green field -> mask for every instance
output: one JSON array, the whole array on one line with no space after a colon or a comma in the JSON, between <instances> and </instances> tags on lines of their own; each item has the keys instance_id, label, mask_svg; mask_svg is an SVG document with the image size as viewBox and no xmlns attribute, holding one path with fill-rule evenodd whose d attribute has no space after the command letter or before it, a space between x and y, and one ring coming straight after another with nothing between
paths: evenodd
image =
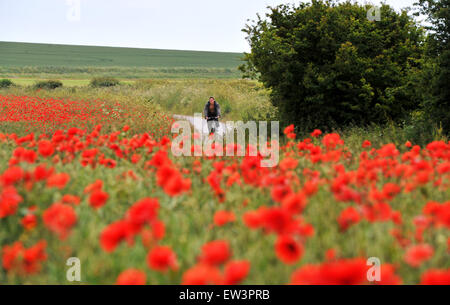
<instances>
[{"instance_id":1,"label":"green field","mask_svg":"<svg viewBox=\"0 0 450 305\"><path fill-rule=\"evenodd\" d=\"M121 78L239 78L240 74L237 68L241 63L242 53L231 53L192 51L122 48L85 46L77 46L4 42L0 42L0 77L45 78L62 78L85 79L95 76L111 76Z\"/></svg>"}]
</instances>

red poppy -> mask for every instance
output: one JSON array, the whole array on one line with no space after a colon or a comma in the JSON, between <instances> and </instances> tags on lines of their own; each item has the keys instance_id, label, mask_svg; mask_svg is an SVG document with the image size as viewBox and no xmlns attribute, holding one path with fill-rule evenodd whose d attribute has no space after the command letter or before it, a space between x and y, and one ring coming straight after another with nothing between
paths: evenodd
<instances>
[{"instance_id":1,"label":"red poppy","mask_svg":"<svg viewBox=\"0 0 450 305\"><path fill-rule=\"evenodd\" d=\"M316 265L304 265L299 269L292 274L291 279L291 285L317 285L324 284L321 280L321 273L320 275L321 270L320 266Z\"/></svg>"},{"instance_id":2,"label":"red poppy","mask_svg":"<svg viewBox=\"0 0 450 305\"><path fill-rule=\"evenodd\" d=\"M55 203L50 207L43 213L43 221L46 227L51 231L58 235L59 238L63 240L67 238L70 233L71 228L76 224L77 220L77 216L74 210L71 206L59 203Z\"/></svg>"},{"instance_id":3,"label":"red poppy","mask_svg":"<svg viewBox=\"0 0 450 305\"><path fill-rule=\"evenodd\" d=\"M72 204L76 206L80 204L81 200L78 196L76 196L67 194L63 196L61 202L62 200L62 203Z\"/></svg>"},{"instance_id":4,"label":"red poppy","mask_svg":"<svg viewBox=\"0 0 450 305\"><path fill-rule=\"evenodd\" d=\"M68 174L64 173L60 173L58 174L54 174L50 176L47 180L47 187L51 188L52 187L60 189L66 188L65 187L70 180L70 176Z\"/></svg>"},{"instance_id":5,"label":"red poppy","mask_svg":"<svg viewBox=\"0 0 450 305\"><path fill-rule=\"evenodd\" d=\"M45 241L41 241L36 244L30 248L26 249L21 242L17 242L10 246L7 245L3 247L2 252L2 262L3 268L9 272L13 272L19 275L32 274L38 273L41 269L41 263L47 259L47 255L45 250L47 245Z\"/></svg>"},{"instance_id":6,"label":"red poppy","mask_svg":"<svg viewBox=\"0 0 450 305\"><path fill-rule=\"evenodd\" d=\"M164 272L169 269L173 270L177 270L178 266L176 254L174 253L170 247L162 246L157 246L150 251L147 257L147 262L150 268L154 270Z\"/></svg>"},{"instance_id":7,"label":"red poppy","mask_svg":"<svg viewBox=\"0 0 450 305\"><path fill-rule=\"evenodd\" d=\"M300 193L290 194L283 199L282 204L283 208L290 212L295 214L297 213L301 213L305 207L307 202L306 201L306 197L301 191Z\"/></svg>"},{"instance_id":8,"label":"red poppy","mask_svg":"<svg viewBox=\"0 0 450 305\"><path fill-rule=\"evenodd\" d=\"M422 276L421 281L421 285L450 285L450 269L444 270L439 270L433 269L425 272Z\"/></svg>"},{"instance_id":9,"label":"red poppy","mask_svg":"<svg viewBox=\"0 0 450 305\"><path fill-rule=\"evenodd\" d=\"M0 195L0 219L4 218L11 215L14 215L17 211L19 203L23 200L21 196L19 195L14 187L8 187L1 190Z\"/></svg>"},{"instance_id":10,"label":"red poppy","mask_svg":"<svg viewBox=\"0 0 450 305\"><path fill-rule=\"evenodd\" d=\"M262 224L268 232L273 232L278 234L282 234L286 232L291 224L292 218L291 214L287 210L280 208L273 208L262 210Z\"/></svg>"},{"instance_id":11,"label":"red poppy","mask_svg":"<svg viewBox=\"0 0 450 305\"><path fill-rule=\"evenodd\" d=\"M425 262L429 260L433 257L434 253L434 250L430 245L426 244L419 244L421 245L416 245L409 248L406 251L404 259L406 263L413 267L419 267Z\"/></svg>"},{"instance_id":12,"label":"red poppy","mask_svg":"<svg viewBox=\"0 0 450 305\"><path fill-rule=\"evenodd\" d=\"M298 262L301 258L304 252L303 245L298 242L291 236L283 235L284 236L279 236L277 241L275 245L275 248L277 256L283 263L288 264L294 264Z\"/></svg>"},{"instance_id":13,"label":"red poppy","mask_svg":"<svg viewBox=\"0 0 450 305\"><path fill-rule=\"evenodd\" d=\"M47 140L41 140L38 145L38 150L39 154L45 158L47 157L51 157L54 154L55 150L54 146L52 142Z\"/></svg>"},{"instance_id":14,"label":"red poppy","mask_svg":"<svg viewBox=\"0 0 450 305\"><path fill-rule=\"evenodd\" d=\"M369 141L367 140L363 142L362 148L368 148L372 146L372 143Z\"/></svg>"},{"instance_id":15,"label":"red poppy","mask_svg":"<svg viewBox=\"0 0 450 305\"><path fill-rule=\"evenodd\" d=\"M340 225L341 230L345 231L346 230L351 226L356 224L359 223L360 219L361 219L360 215L357 210L352 207L350 207L341 212L341 213L338 219L339 227Z\"/></svg>"},{"instance_id":16,"label":"red poppy","mask_svg":"<svg viewBox=\"0 0 450 305\"><path fill-rule=\"evenodd\" d=\"M25 174L22 168L20 167L11 167L4 171L4 172L1 176L1 180L4 186L7 186L12 185L22 180Z\"/></svg>"},{"instance_id":17,"label":"red poppy","mask_svg":"<svg viewBox=\"0 0 450 305\"><path fill-rule=\"evenodd\" d=\"M180 172L176 169L172 168L169 166L161 166L157 172L157 182L158 186L162 187L167 194L171 196L177 196L184 192L190 190L191 184L189 179L184 180Z\"/></svg>"},{"instance_id":18,"label":"red poppy","mask_svg":"<svg viewBox=\"0 0 450 305\"><path fill-rule=\"evenodd\" d=\"M282 185L278 186L275 186L272 190L271 192L272 200L276 202L282 202L286 196L287 196L292 193L292 189L287 185Z\"/></svg>"},{"instance_id":19,"label":"red poppy","mask_svg":"<svg viewBox=\"0 0 450 305\"><path fill-rule=\"evenodd\" d=\"M22 218L21 223L24 228L29 231L30 230L34 229L37 225L37 218L36 216L32 214L28 214Z\"/></svg>"},{"instance_id":20,"label":"red poppy","mask_svg":"<svg viewBox=\"0 0 450 305\"><path fill-rule=\"evenodd\" d=\"M157 240L161 240L164 238L165 234L165 225L162 221L156 220L152 222L152 229L153 237Z\"/></svg>"},{"instance_id":21,"label":"red poppy","mask_svg":"<svg viewBox=\"0 0 450 305\"><path fill-rule=\"evenodd\" d=\"M366 264L366 259L360 258L354 259L345 259L329 262L319 265L307 265L302 267L293 273L291 281L291 284L298 285L359 285L367 283L367 276L368 268Z\"/></svg>"},{"instance_id":22,"label":"red poppy","mask_svg":"<svg viewBox=\"0 0 450 305\"><path fill-rule=\"evenodd\" d=\"M227 263L224 270L224 284L227 285L236 285L242 282L247 276L250 270L250 262L248 261L232 261L228 263Z\"/></svg>"},{"instance_id":23,"label":"red poppy","mask_svg":"<svg viewBox=\"0 0 450 305\"><path fill-rule=\"evenodd\" d=\"M218 268L210 265L200 264L195 266L188 270L183 274L182 285L217 285L223 283L223 278Z\"/></svg>"},{"instance_id":24,"label":"red poppy","mask_svg":"<svg viewBox=\"0 0 450 305\"><path fill-rule=\"evenodd\" d=\"M140 286L145 285L146 281L146 274L143 272L139 270L135 269L128 269L120 274L117 279L116 284L116 285L120 285L131 286L131 285Z\"/></svg>"},{"instance_id":25,"label":"red poppy","mask_svg":"<svg viewBox=\"0 0 450 305\"><path fill-rule=\"evenodd\" d=\"M138 230L145 224L150 224L154 221L158 214L159 207L159 203L157 199L145 198L135 203L127 212L127 216L131 224Z\"/></svg>"},{"instance_id":26,"label":"red poppy","mask_svg":"<svg viewBox=\"0 0 450 305\"><path fill-rule=\"evenodd\" d=\"M230 258L231 254L230 248L228 242L221 240L216 240L218 241L213 241L203 245L202 249L202 253L200 259L204 263L212 265L219 265L224 263Z\"/></svg>"},{"instance_id":27,"label":"red poppy","mask_svg":"<svg viewBox=\"0 0 450 305\"><path fill-rule=\"evenodd\" d=\"M106 227L102 232L100 236L100 243L104 251L109 252L113 252L122 241L126 240L130 243L132 242L132 238L133 234L130 225L127 221L119 221L114 223L113 223Z\"/></svg>"},{"instance_id":28,"label":"red poppy","mask_svg":"<svg viewBox=\"0 0 450 305\"><path fill-rule=\"evenodd\" d=\"M333 133L331 134L329 134L325 135L322 141L323 144L326 148L331 149L335 149L337 146L345 144L344 143L339 134Z\"/></svg>"},{"instance_id":29,"label":"red poppy","mask_svg":"<svg viewBox=\"0 0 450 305\"><path fill-rule=\"evenodd\" d=\"M375 283L381 285L391 285L389 286L396 285L401 285L402 283L402 279L396 274L396 270L395 266L388 264L382 264L381 267L380 281Z\"/></svg>"},{"instance_id":30,"label":"red poppy","mask_svg":"<svg viewBox=\"0 0 450 305\"><path fill-rule=\"evenodd\" d=\"M44 164L40 164L42 165L38 165L34 170L33 176L36 181L41 181L45 180L51 176L53 174L54 170L53 168L46 168L48 167Z\"/></svg>"},{"instance_id":31,"label":"red poppy","mask_svg":"<svg viewBox=\"0 0 450 305\"><path fill-rule=\"evenodd\" d=\"M294 132L295 128L294 125L290 125L284 129L284 134L287 135Z\"/></svg>"},{"instance_id":32,"label":"red poppy","mask_svg":"<svg viewBox=\"0 0 450 305\"><path fill-rule=\"evenodd\" d=\"M89 202L90 206L96 209L98 209L104 206L109 198L109 197L108 193L105 192L100 190L96 190L90 195Z\"/></svg>"},{"instance_id":33,"label":"red poppy","mask_svg":"<svg viewBox=\"0 0 450 305\"><path fill-rule=\"evenodd\" d=\"M321 136L322 135L322 131L318 129L317 129L315 130L311 133L311 135L312 137L317 138Z\"/></svg>"},{"instance_id":34,"label":"red poppy","mask_svg":"<svg viewBox=\"0 0 450 305\"><path fill-rule=\"evenodd\" d=\"M251 229L257 229L261 227L263 223L263 209L260 208L259 210L246 212L243 216L243 220L246 226L250 228Z\"/></svg>"},{"instance_id":35,"label":"red poppy","mask_svg":"<svg viewBox=\"0 0 450 305\"><path fill-rule=\"evenodd\" d=\"M96 180L95 182L87 186L84 190L84 192L85 194L94 192L95 191L102 190L103 188L103 181L101 180Z\"/></svg>"},{"instance_id":36,"label":"red poppy","mask_svg":"<svg viewBox=\"0 0 450 305\"><path fill-rule=\"evenodd\" d=\"M219 211L215 213L214 218L214 224L219 227L223 226L236 220L236 218L233 212L221 211Z\"/></svg>"}]
</instances>

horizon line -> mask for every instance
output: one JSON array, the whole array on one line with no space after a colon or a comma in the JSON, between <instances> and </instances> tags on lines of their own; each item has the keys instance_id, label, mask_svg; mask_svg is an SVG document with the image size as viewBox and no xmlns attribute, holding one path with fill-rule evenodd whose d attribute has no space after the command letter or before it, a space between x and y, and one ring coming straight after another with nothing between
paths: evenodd
<instances>
[{"instance_id":1,"label":"horizon line","mask_svg":"<svg viewBox=\"0 0 450 305\"><path fill-rule=\"evenodd\" d=\"M50 45L61 46L90 47L113 48L131 49L146 50L169 51L180 51L193 52L216 53L241 54L240 55L246 53L244 52L218 51L199 50L179 49L170 49L158 48L140 47L118 46L95 45L85 44L81 44L59 43L37 42L15 41L8 41L0 40L0 43L4 42L7 43L12 43L33 44Z\"/></svg>"}]
</instances>

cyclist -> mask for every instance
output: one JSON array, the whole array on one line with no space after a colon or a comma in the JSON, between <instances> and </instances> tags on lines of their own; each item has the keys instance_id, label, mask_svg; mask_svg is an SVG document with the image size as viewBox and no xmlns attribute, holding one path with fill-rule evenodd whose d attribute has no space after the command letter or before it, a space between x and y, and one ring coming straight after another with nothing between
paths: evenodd
<instances>
[{"instance_id":1,"label":"cyclist","mask_svg":"<svg viewBox=\"0 0 450 305\"><path fill-rule=\"evenodd\" d=\"M214 97L210 97L209 101L206 104L204 108L204 116L207 121L208 125L209 134L215 134L219 127L219 120L221 117L221 112L219 103L216 101Z\"/></svg>"}]
</instances>

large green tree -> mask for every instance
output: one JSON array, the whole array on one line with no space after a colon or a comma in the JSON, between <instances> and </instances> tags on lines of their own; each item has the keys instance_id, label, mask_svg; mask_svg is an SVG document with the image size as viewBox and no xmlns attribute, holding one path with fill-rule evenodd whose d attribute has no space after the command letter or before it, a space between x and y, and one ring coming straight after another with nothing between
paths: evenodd
<instances>
[{"instance_id":1,"label":"large green tree","mask_svg":"<svg viewBox=\"0 0 450 305\"><path fill-rule=\"evenodd\" d=\"M425 90L429 93L424 100L424 108L434 122L442 125L446 132L450 132L450 0L419 0L418 5L421 13L427 16L429 34L427 42L427 50L426 55L431 67L431 73L425 73Z\"/></svg>"},{"instance_id":2,"label":"large green tree","mask_svg":"<svg viewBox=\"0 0 450 305\"><path fill-rule=\"evenodd\" d=\"M270 9L265 19L258 16L257 20L247 25L243 31L247 33L252 52L245 55L245 63L241 68L245 76L256 76L267 87L272 89L272 102L278 107L284 123L288 124L293 123L303 129L340 127L350 124L364 125L373 122L377 123L400 119L417 107L420 101L415 91L416 87L409 76L410 72L418 68L423 48L423 32L406 12L398 13L387 5L381 7L380 21L370 21L367 16L371 7L348 2L322 1L313 0L312 3L301 3L297 6L291 5L282 5Z\"/></svg>"}]
</instances>

